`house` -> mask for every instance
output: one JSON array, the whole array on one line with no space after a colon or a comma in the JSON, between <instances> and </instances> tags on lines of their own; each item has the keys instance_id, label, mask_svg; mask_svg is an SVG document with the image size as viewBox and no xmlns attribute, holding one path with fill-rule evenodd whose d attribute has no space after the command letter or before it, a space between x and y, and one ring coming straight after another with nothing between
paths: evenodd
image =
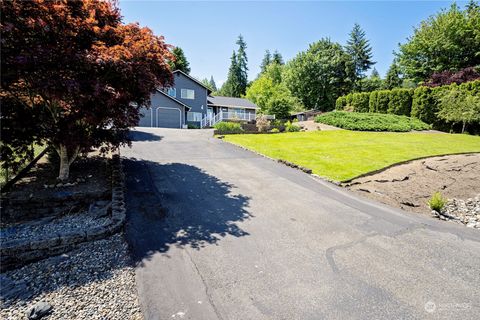
<instances>
[{"instance_id":1,"label":"house","mask_svg":"<svg viewBox=\"0 0 480 320\"><path fill-rule=\"evenodd\" d=\"M217 96L211 96L211 90L202 83L189 75L179 70L173 71L174 79L174 84L172 87L163 89L159 88L152 94L150 108L142 108L140 111L141 115L139 126L144 127L185 128L189 124L202 128L212 126L217 122L224 121L234 120L241 121L249 121L255 119L258 106L246 99Z\"/></svg>"}]
</instances>

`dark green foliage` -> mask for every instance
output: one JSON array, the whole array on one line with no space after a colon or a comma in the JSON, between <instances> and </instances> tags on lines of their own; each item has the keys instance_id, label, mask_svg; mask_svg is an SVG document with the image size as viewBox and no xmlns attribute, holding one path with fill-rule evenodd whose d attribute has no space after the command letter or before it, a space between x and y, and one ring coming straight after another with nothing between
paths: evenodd
<instances>
[{"instance_id":1,"label":"dark green foliage","mask_svg":"<svg viewBox=\"0 0 480 320\"><path fill-rule=\"evenodd\" d=\"M190 72L189 62L188 62L183 50L179 47L175 47L174 49L173 47L172 53L175 59L174 60L169 62L172 71L179 70L187 74L191 73Z\"/></svg>"},{"instance_id":2,"label":"dark green foliage","mask_svg":"<svg viewBox=\"0 0 480 320\"><path fill-rule=\"evenodd\" d=\"M310 45L307 51L301 52L293 59L286 64L284 72L282 76L285 83L293 95L300 99L306 109L327 110L332 110L335 106L335 102L338 97L350 91L352 84L351 72L352 68L352 62L350 57L345 51L342 46L327 39L323 39Z\"/></svg>"},{"instance_id":3,"label":"dark green foliage","mask_svg":"<svg viewBox=\"0 0 480 320\"><path fill-rule=\"evenodd\" d=\"M209 81L209 84L212 91L215 92L218 90L215 82L213 77L212 75Z\"/></svg>"},{"instance_id":4,"label":"dark green foliage","mask_svg":"<svg viewBox=\"0 0 480 320\"><path fill-rule=\"evenodd\" d=\"M275 63L276 63L280 65L284 65L284 61L282 56L276 49L272 56L272 61L270 62Z\"/></svg>"},{"instance_id":5,"label":"dark green foliage","mask_svg":"<svg viewBox=\"0 0 480 320\"><path fill-rule=\"evenodd\" d=\"M291 96L284 94L275 94L268 100L267 105L267 109L269 114L275 115L275 119L288 119L293 104Z\"/></svg>"},{"instance_id":6,"label":"dark green foliage","mask_svg":"<svg viewBox=\"0 0 480 320\"><path fill-rule=\"evenodd\" d=\"M353 107L353 111L358 112L369 112L369 103L370 93L364 92L366 93L355 93L352 95L352 99L351 106Z\"/></svg>"},{"instance_id":7,"label":"dark green foliage","mask_svg":"<svg viewBox=\"0 0 480 320\"><path fill-rule=\"evenodd\" d=\"M271 62L272 57L270 51L266 49L264 57L262 60L260 67L261 70L260 73L264 73L265 72L267 67Z\"/></svg>"},{"instance_id":8,"label":"dark green foliage","mask_svg":"<svg viewBox=\"0 0 480 320\"><path fill-rule=\"evenodd\" d=\"M413 89L394 89L389 92L390 94L388 108L388 113L393 114L410 116L412 104Z\"/></svg>"},{"instance_id":9,"label":"dark green foliage","mask_svg":"<svg viewBox=\"0 0 480 320\"><path fill-rule=\"evenodd\" d=\"M365 73L375 63L372 59L372 49L366 36L364 32L358 23L355 23L354 27L350 33L350 37L345 48L348 54L350 55L354 65L355 88L356 86L357 88L359 80L365 77Z\"/></svg>"},{"instance_id":10,"label":"dark green foliage","mask_svg":"<svg viewBox=\"0 0 480 320\"><path fill-rule=\"evenodd\" d=\"M237 60L237 56L234 50L231 59L231 63L229 69L228 76L227 74L227 79L222 86L220 90L221 95L225 96L236 97L240 97L241 94L240 89L239 76L239 71Z\"/></svg>"},{"instance_id":11,"label":"dark green foliage","mask_svg":"<svg viewBox=\"0 0 480 320\"><path fill-rule=\"evenodd\" d=\"M402 81L401 75L400 68L397 61L395 60L394 60L388 70L387 73L385 80L385 89L389 89L398 88L402 86L403 79Z\"/></svg>"},{"instance_id":12,"label":"dark green foliage","mask_svg":"<svg viewBox=\"0 0 480 320\"><path fill-rule=\"evenodd\" d=\"M219 122L214 125L214 126L216 133L221 134L232 134L243 133L244 131L240 124L241 123L233 122Z\"/></svg>"},{"instance_id":13,"label":"dark green foliage","mask_svg":"<svg viewBox=\"0 0 480 320\"><path fill-rule=\"evenodd\" d=\"M427 123L431 124L436 121L437 103L436 99L432 93L432 89L424 86L420 86L414 90L413 101L412 103L411 116L419 119Z\"/></svg>"},{"instance_id":14,"label":"dark green foliage","mask_svg":"<svg viewBox=\"0 0 480 320\"><path fill-rule=\"evenodd\" d=\"M238 79L239 85L240 95L245 95L247 87L248 81L248 67L247 65L248 61L246 51L247 46L244 40L242 35L239 35L236 43L239 47L237 53L237 65Z\"/></svg>"},{"instance_id":15,"label":"dark green foliage","mask_svg":"<svg viewBox=\"0 0 480 320\"><path fill-rule=\"evenodd\" d=\"M237 52L233 51L231 59L231 64L229 68L227 79L220 90L220 94L225 96L236 97L240 97L245 95L248 82L247 75L248 68L247 65L248 60L246 54L246 44L241 35L240 35L236 43L239 47Z\"/></svg>"},{"instance_id":16,"label":"dark green foliage","mask_svg":"<svg viewBox=\"0 0 480 320\"><path fill-rule=\"evenodd\" d=\"M369 112L377 112L377 103L378 91L374 91L370 93L369 102Z\"/></svg>"},{"instance_id":17,"label":"dark green foliage","mask_svg":"<svg viewBox=\"0 0 480 320\"><path fill-rule=\"evenodd\" d=\"M317 116L315 119L316 122L324 123L330 125L336 126L344 129L360 131L380 131L403 132L407 132L413 130L426 130L430 129L430 126L423 122L417 119L404 116L400 116L388 114L368 113L360 113L352 112L336 111L334 112L327 113Z\"/></svg>"},{"instance_id":18,"label":"dark green foliage","mask_svg":"<svg viewBox=\"0 0 480 320\"><path fill-rule=\"evenodd\" d=\"M388 108L390 95L390 91L388 90L379 90L377 94L377 98L375 108L375 112L382 113L386 113L388 112Z\"/></svg>"},{"instance_id":19,"label":"dark green foliage","mask_svg":"<svg viewBox=\"0 0 480 320\"><path fill-rule=\"evenodd\" d=\"M443 10L424 21L416 28L413 35L408 38L408 42L400 46L400 51L398 55L400 65L405 72L406 77L412 79L416 82L425 81L434 73L448 70L455 71L468 67L476 66L480 64L480 9L476 0L467 6L465 10L461 10L455 3L451 5L450 10Z\"/></svg>"}]
</instances>

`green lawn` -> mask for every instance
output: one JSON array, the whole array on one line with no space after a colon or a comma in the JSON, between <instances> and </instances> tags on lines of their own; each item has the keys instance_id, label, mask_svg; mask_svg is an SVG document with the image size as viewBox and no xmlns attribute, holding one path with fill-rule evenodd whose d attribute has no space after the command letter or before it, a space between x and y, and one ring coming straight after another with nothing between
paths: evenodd
<instances>
[{"instance_id":1,"label":"green lawn","mask_svg":"<svg viewBox=\"0 0 480 320\"><path fill-rule=\"evenodd\" d=\"M480 137L457 134L431 133L354 132L356 131L339 130L335 131L302 132L274 134L250 134L226 135L224 140L250 149L276 159L282 159L312 169L314 173L335 181L344 181L365 173L383 168L394 163L421 157L466 152L480 152Z\"/></svg>"}]
</instances>

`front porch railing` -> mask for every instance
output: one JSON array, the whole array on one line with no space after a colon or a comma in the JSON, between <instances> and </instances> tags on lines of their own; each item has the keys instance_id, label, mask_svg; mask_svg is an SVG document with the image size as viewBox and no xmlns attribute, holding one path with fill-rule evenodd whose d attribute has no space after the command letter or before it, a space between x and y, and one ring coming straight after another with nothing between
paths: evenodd
<instances>
[{"instance_id":1,"label":"front porch railing","mask_svg":"<svg viewBox=\"0 0 480 320\"><path fill-rule=\"evenodd\" d=\"M222 111L213 116L212 115L204 117L200 123L201 128L211 127L217 123L226 120L249 121L256 120L256 113L240 112L234 112ZM271 120L275 119L275 116L268 116Z\"/></svg>"}]
</instances>

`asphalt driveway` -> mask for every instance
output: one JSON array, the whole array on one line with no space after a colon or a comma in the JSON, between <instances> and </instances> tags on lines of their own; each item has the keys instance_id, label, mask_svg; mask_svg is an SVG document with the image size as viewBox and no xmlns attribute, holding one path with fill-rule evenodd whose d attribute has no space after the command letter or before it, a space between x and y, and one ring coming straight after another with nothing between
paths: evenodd
<instances>
[{"instance_id":1,"label":"asphalt driveway","mask_svg":"<svg viewBox=\"0 0 480 320\"><path fill-rule=\"evenodd\" d=\"M213 138L210 130L143 129L134 133L133 147L122 149L127 176L127 236L137 263L136 278L141 306L146 319L477 319L480 313L480 231L390 208L353 195L331 184L317 180L301 172Z\"/></svg>"}]
</instances>

